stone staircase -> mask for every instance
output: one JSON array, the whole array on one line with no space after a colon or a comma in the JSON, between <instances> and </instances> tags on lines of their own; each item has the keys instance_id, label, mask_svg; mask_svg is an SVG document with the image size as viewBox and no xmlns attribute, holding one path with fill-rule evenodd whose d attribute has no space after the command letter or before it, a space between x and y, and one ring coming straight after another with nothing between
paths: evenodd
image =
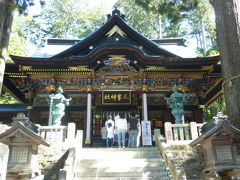
<instances>
[{"instance_id":1,"label":"stone staircase","mask_svg":"<svg viewBox=\"0 0 240 180\"><path fill-rule=\"evenodd\" d=\"M76 154L78 156L74 170L75 177L74 180L141 180L171 180L167 171L164 165L161 155L156 147L149 148L126 148L122 149L114 148L84 148Z\"/></svg>"}]
</instances>

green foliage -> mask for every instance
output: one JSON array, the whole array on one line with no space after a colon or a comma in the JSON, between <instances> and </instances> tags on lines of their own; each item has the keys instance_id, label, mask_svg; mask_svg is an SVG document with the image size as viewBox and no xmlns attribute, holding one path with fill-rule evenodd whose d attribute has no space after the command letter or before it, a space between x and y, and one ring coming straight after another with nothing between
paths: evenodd
<instances>
[{"instance_id":1,"label":"green foliage","mask_svg":"<svg viewBox=\"0 0 240 180\"><path fill-rule=\"evenodd\" d=\"M10 95L7 91L3 89L2 91L2 95L0 97L0 104L13 104L20 103Z\"/></svg>"},{"instance_id":2,"label":"green foliage","mask_svg":"<svg viewBox=\"0 0 240 180\"><path fill-rule=\"evenodd\" d=\"M40 16L36 17L37 21L41 26L34 25L37 31L42 35L39 35L43 37L60 38L81 38L85 37L101 26L103 24L105 15L102 6L91 10L86 2L85 5L82 1L74 0L49 0L46 5ZM31 27L31 24L28 25Z\"/></svg>"},{"instance_id":3,"label":"green foliage","mask_svg":"<svg viewBox=\"0 0 240 180\"><path fill-rule=\"evenodd\" d=\"M213 16L213 9L209 2L209 0L201 0L196 7L192 12L192 14L187 20L191 28L189 29L189 33L191 37L196 39L197 41L197 49L198 53L202 56L214 55L218 53L218 48L216 42L216 37L215 24Z\"/></svg>"},{"instance_id":4,"label":"green foliage","mask_svg":"<svg viewBox=\"0 0 240 180\"><path fill-rule=\"evenodd\" d=\"M147 37L152 39L157 38L161 38L163 35L165 38L170 37L181 37L186 35L186 30L182 25L180 22L175 23L171 23L171 19L168 18L166 14L161 14L161 12L156 11L152 11L145 7L138 4L134 1L122 0L118 0L118 1L114 6L121 9L126 16L126 19L127 23L140 33Z\"/></svg>"},{"instance_id":5,"label":"green foliage","mask_svg":"<svg viewBox=\"0 0 240 180\"><path fill-rule=\"evenodd\" d=\"M153 14L152 12L148 12L143 8L136 5L134 1L122 0L118 0L118 1L114 6L121 9L124 12L127 23L131 26L137 31L143 35L149 38L151 38L158 37L160 32L159 33L160 24L159 26L160 21L159 18L160 18L158 14Z\"/></svg>"},{"instance_id":6,"label":"green foliage","mask_svg":"<svg viewBox=\"0 0 240 180\"><path fill-rule=\"evenodd\" d=\"M166 16L169 20L171 24L179 23L183 18L188 18L191 12L191 11L195 9L199 2L199 0L135 0L136 4L143 7L145 10L150 11L154 13L159 13L163 16Z\"/></svg>"},{"instance_id":7,"label":"green foliage","mask_svg":"<svg viewBox=\"0 0 240 180\"><path fill-rule=\"evenodd\" d=\"M119 7L123 9L127 20L130 25L139 32L146 36L150 38L162 38L185 37L189 38L196 39L197 49L199 56L203 56L214 55L218 54L218 50L216 42L216 38L215 25L213 18L213 10L211 6L207 0L151 0L137 0L133 1L123 0L118 0L114 7ZM159 35L161 32L162 36Z\"/></svg>"},{"instance_id":8,"label":"green foliage","mask_svg":"<svg viewBox=\"0 0 240 180\"><path fill-rule=\"evenodd\" d=\"M213 117L217 115L218 112L223 112L223 114L226 114L226 105L225 98L222 94L222 96L220 96L217 100L212 103L207 107L206 106L203 110L205 123L206 122L207 122L212 119L213 119Z\"/></svg>"},{"instance_id":9,"label":"green foliage","mask_svg":"<svg viewBox=\"0 0 240 180\"><path fill-rule=\"evenodd\" d=\"M27 17L23 16L16 16L13 23L11 32L10 37L8 49L8 54L10 54L22 56L26 56L30 53L29 52L27 49L27 42L26 37L27 39L27 33L24 31L23 26L25 24L26 20ZM18 103L18 101L12 97L10 93L3 89L2 92L0 100L0 104L14 104ZM12 62L12 61L8 55L7 62Z\"/></svg>"},{"instance_id":10,"label":"green foliage","mask_svg":"<svg viewBox=\"0 0 240 180\"><path fill-rule=\"evenodd\" d=\"M8 49L8 54L10 54L22 56L26 56L30 53L29 52L27 49L27 34L23 27L26 22L26 17L22 17L16 16L13 23L11 32L10 37ZM9 56L6 62L12 62L12 61Z\"/></svg>"}]
</instances>

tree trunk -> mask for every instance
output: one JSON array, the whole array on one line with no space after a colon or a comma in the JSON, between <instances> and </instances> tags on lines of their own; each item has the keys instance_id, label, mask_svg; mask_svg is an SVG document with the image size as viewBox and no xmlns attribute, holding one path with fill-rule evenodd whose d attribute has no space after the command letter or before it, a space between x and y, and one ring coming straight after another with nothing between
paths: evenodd
<instances>
[{"instance_id":1,"label":"tree trunk","mask_svg":"<svg viewBox=\"0 0 240 180\"><path fill-rule=\"evenodd\" d=\"M221 62L223 73L224 80L223 83L223 88L226 99L227 108L227 112L229 119L236 127L240 128L240 13L240 0L213 0L212 4L215 10L216 19L217 35L217 40L222 60Z\"/></svg>"},{"instance_id":2,"label":"tree trunk","mask_svg":"<svg viewBox=\"0 0 240 180\"><path fill-rule=\"evenodd\" d=\"M7 49L10 35L13 17L13 15L15 7L15 0L0 0L0 95L1 95L3 80L5 68L5 64L7 56Z\"/></svg>"},{"instance_id":3,"label":"tree trunk","mask_svg":"<svg viewBox=\"0 0 240 180\"><path fill-rule=\"evenodd\" d=\"M159 12L157 16L158 16L158 19L159 29L159 33L158 36L159 34L159 39L160 39L164 38L162 36L162 16Z\"/></svg>"},{"instance_id":4,"label":"tree trunk","mask_svg":"<svg viewBox=\"0 0 240 180\"><path fill-rule=\"evenodd\" d=\"M202 43L202 47L204 54L205 56L207 52L206 34L205 28L204 24L203 17L201 17L200 24L201 29Z\"/></svg>"}]
</instances>

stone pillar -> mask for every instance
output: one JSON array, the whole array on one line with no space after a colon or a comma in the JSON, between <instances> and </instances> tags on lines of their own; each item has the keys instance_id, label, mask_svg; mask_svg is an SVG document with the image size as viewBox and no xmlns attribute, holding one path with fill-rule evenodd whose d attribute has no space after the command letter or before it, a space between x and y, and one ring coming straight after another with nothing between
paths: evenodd
<instances>
[{"instance_id":1,"label":"stone pillar","mask_svg":"<svg viewBox=\"0 0 240 180\"><path fill-rule=\"evenodd\" d=\"M68 147L69 145L68 149L70 147L72 147L74 146L74 142L76 133L76 124L74 123L68 123L67 134Z\"/></svg>"},{"instance_id":2,"label":"stone pillar","mask_svg":"<svg viewBox=\"0 0 240 180\"><path fill-rule=\"evenodd\" d=\"M143 120L146 121L148 120L148 114L147 99L147 95L146 90L147 92L147 86L145 85L144 84L142 88L143 94L142 99L143 113Z\"/></svg>"},{"instance_id":3,"label":"stone pillar","mask_svg":"<svg viewBox=\"0 0 240 180\"><path fill-rule=\"evenodd\" d=\"M172 124L169 122L165 122L164 127L165 132L165 136L167 143L169 141L173 141L172 125L171 127Z\"/></svg>"},{"instance_id":4,"label":"stone pillar","mask_svg":"<svg viewBox=\"0 0 240 180\"><path fill-rule=\"evenodd\" d=\"M196 122L190 122L190 129L192 140L194 140L198 138L198 131Z\"/></svg>"},{"instance_id":5,"label":"stone pillar","mask_svg":"<svg viewBox=\"0 0 240 180\"><path fill-rule=\"evenodd\" d=\"M92 88L93 87L89 86L87 88L88 95L87 93L87 116L86 131L86 135L85 144L91 144L91 124L92 110L91 112L92 104L92 93L91 95Z\"/></svg>"}]
</instances>

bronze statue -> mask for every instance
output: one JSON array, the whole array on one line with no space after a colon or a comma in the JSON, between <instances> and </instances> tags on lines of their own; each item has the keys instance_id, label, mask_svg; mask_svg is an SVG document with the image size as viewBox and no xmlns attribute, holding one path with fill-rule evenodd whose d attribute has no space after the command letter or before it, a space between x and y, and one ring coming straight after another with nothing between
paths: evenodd
<instances>
[{"instance_id":1,"label":"bronze statue","mask_svg":"<svg viewBox=\"0 0 240 180\"><path fill-rule=\"evenodd\" d=\"M61 124L61 120L62 118L65 114L65 107L69 105L69 101L71 101L71 98L67 99L66 99L62 93L63 93L63 89L60 87L59 86L56 92L57 92L56 94L52 94L48 97L50 97L50 108L49 125L56 125L60 126Z\"/></svg>"}]
</instances>

